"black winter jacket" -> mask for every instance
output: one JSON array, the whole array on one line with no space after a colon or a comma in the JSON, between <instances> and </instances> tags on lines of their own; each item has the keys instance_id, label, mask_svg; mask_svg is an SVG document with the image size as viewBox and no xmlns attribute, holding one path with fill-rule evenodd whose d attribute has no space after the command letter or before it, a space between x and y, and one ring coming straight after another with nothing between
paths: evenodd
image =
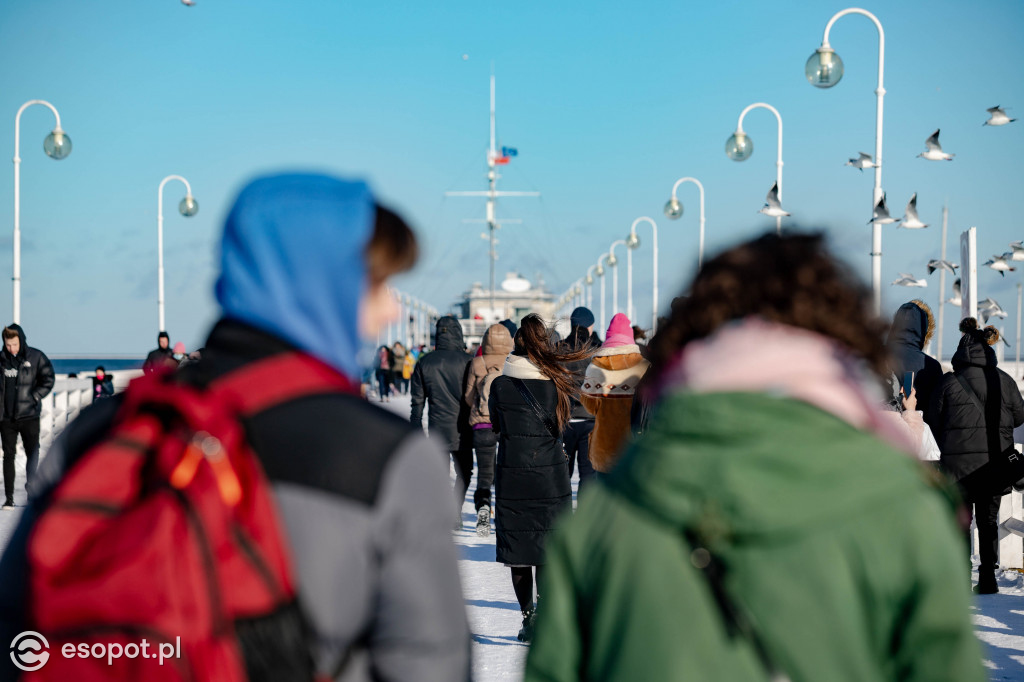
<instances>
[{"instance_id":1,"label":"black winter jacket","mask_svg":"<svg viewBox=\"0 0 1024 682\"><path fill-rule=\"evenodd\" d=\"M904 373L910 371L915 373L913 386L916 391L917 402L925 412L925 420L930 419L927 407L930 403L933 392L942 379L943 371L940 363L934 358L925 354L923 350L932 325L931 315L912 301L902 305L895 314L888 336L886 345L892 359L892 369L898 381L902 382Z\"/></svg>"},{"instance_id":2,"label":"black winter jacket","mask_svg":"<svg viewBox=\"0 0 1024 682\"><path fill-rule=\"evenodd\" d=\"M164 349L158 348L150 352L143 364L143 371L147 374L152 373L164 367L177 367L179 363L174 358L173 350L169 348Z\"/></svg>"},{"instance_id":3,"label":"black winter jacket","mask_svg":"<svg viewBox=\"0 0 1024 682\"><path fill-rule=\"evenodd\" d=\"M39 419L41 412L41 400L51 392L55 382L55 376L51 362L42 351L27 346L25 334L20 325L12 324L8 326L18 332L20 343L20 351L16 357L12 357L5 348L0 355L0 362L5 370L10 369L17 369L16 385L15 420L30 419ZM0 416L6 397L4 391L5 382L0 381Z\"/></svg>"},{"instance_id":4,"label":"black winter jacket","mask_svg":"<svg viewBox=\"0 0 1024 682\"><path fill-rule=\"evenodd\" d=\"M572 352L585 349L596 350L601 344L593 345L591 333L585 328L581 327L574 327L567 338L559 344L559 349L563 352ZM582 387L587 367L591 364L589 358L577 361L565 363L566 367L575 375L578 389ZM573 398L571 418L590 421L594 421L595 417L583 407L578 398Z\"/></svg>"},{"instance_id":5,"label":"black winter jacket","mask_svg":"<svg viewBox=\"0 0 1024 682\"><path fill-rule=\"evenodd\" d=\"M439 319L436 326L435 350L422 356L416 364L411 383L411 423L417 426L422 424L424 404L429 404L428 419L428 435L441 441L446 449L451 452L472 449L472 433L469 423L469 409L463 399L463 389L467 372L472 358L466 351L461 325L454 317L446 316Z\"/></svg>"},{"instance_id":6,"label":"black winter jacket","mask_svg":"<svg viewBox=\"0 0 1024 682\"><path fill-rule=\"evenodd\" d=\"M511 377L519 376L546 413L555 418L557 395L553 382L545 378L526 378L539 376L539 371L523 357L512 355L506 363L503 374L492 382L490 398L490 411L493 427L499 434L495 478L496 561L511 565L544 565L544 542L563 512L571 507L571 485L564 452L560 440L555 439L516 388Z\"/></svg>"},{"instance_id":7,"label":"black winter jacket","mask_svg":"<svg viewBox=\"0 0 1024 682\"><path fill-rule=\"evenodd\" d=\"M998 454L1013 445L1013 429L1024 422L1024 402L1014 380L996 367L995 354L990 346L973 338L968 334L963 337L952 361L954 372L945 375L934 392L925 415L932 428L941 452L942 466L953 479L961 481L988 463L990 454ZM986 415L982 415L967 394L958 380L957 375L963 377L986 409Z\"/></svg>"}]
</instances>

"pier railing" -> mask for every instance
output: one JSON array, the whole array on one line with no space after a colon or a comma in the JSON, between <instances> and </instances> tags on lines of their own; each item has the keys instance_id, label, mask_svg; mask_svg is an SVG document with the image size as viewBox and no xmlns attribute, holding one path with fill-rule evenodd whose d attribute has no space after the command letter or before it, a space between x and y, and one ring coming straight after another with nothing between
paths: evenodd
<instances>
[{"instance_id":1,"label":"pier railing","mask_svg":"<svg viewBox=\"0 0 1024 682\"><path fill-rule=\"evenodd\" d=\"M68 424L75 418L83 408L92 402L93 394L93 384L90 378L75 379L57 378L53 390L41 401L40 432L40 441L42 453L46 451L52 442Z\"/></svg>"}]
</instances>

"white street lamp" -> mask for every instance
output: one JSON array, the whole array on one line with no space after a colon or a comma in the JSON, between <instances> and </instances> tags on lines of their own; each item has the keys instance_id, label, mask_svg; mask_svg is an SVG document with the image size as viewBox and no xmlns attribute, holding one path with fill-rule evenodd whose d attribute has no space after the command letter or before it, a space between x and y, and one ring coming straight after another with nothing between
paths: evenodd
<instances>
[{"instance_id":1,"label":"white street lamp","mask_svg":"<svg viewBox=\"0 0 1024 682\"><path fill-rule=\"evenodd\" d=\"M587 287L587 307L592 310L593 306L593 292L594 276L593 272L598 266L596 263L588 268L585 280Z\"/></svg>"},{"instance_id":2,"label":"white street lamp","mask_svg":"<svg viewBox=\"0 0 1024 682\"><path fill-rule=\"evenodd\" d=\"M884 70L884 57L885 39L883 27L879 21L872 13L860 8L848 8L837 13L830 19L825 28L821 45L807 61L805 67L805 75L811 84L819 88L831 88L839 82L843 74L843 62L829 44L829 33L834 23L840 18L849 14L859 14L867 17L875 24L879 37L878 70L877 86L875 90L876 98L876 116L874 184L872 198L872 211L883 194L881 183L883 128ZM872 279L875 313L881 314L881 224L875 222L872 226Z\"/></svg>"},{"instance_id":3,"label":"white street lamp","mask_svg":"<svg viewBox=\"0 0 1024 682\"><path fill-rule=\"evenodd\" d=\"M726 145L726 153L729 158L735 161L744 161L753 154L753 142L745 133L742 126L744 118L748 112L755 108L763 108L772 112L778 121L777 170L776 181L779 201L782 202L783 134L783 126L781 116L773 106L760 102L749 105L741 112L735 133L728 138ZM777 234L781 235L781 216L776 216Z\"/></svg>"},{"instance_id":4,"label":"white street lamp","mask_svg":"<svg viewBox=\"0 0 1024 682\"><path fill-rule=\"evenodd\" d=\"M178 175L169 175L160 182L158 189L158 317L159 331L166 331L165 322L165 297L163 243L163 189L170 180L177 180L183 183L186 189L186 195L179 203L178 209L180 214L185 217L192 217L199 211L198 203L193 197L190 185L186 179Z\"/></svg>"},{"instance_id":5,"label":"white street lamp","mask_svg":"<svg viewBox=\"0 0 1024 682\"><path fill-rule=\"evenodd\" d=\"M677 191L681 184L688 182L695 184L698 188L700 201L699 208L699 237L698 260L698 271L702 268L704 251L705 233L705 198L704 187L697 179L690 177L683 177L676 181L673 186L670 199L666 204L664 208L664 213L669 219L676 220L682 216L684 211L682 203L677 199Z\"/></svg>"},{"instance_id":6,"label":"white street lamp","mask_svg":"<svg viewBox=\"0 0 1024 682\"><path fill-rule=\"evenodd\" d=\"M652 333L656 331L658 314L658 249L657 226L654 220L646 216L635 219L630 229L630 234L626 241L627 245L631 250L639 247L640 243L639 238L636 233L637 226L642 222L647 222L651 225L653 234L653 274ZM632 311L632 292L630 286L630 308Z\"/></svg>"},{"instance_id":7,"label":"white street lamp","mask_svg":"<svg viewBox=\"0 0 1024 682\"><path fill-rule=\"evenodd\" d=\"M596 264L595 274L600 280L600 316L601 324L600 328L602 332L606 329L606 320L605 303L606 299L605 292L606 292L604 262L607 258L607 254L602 254L599 258Z\"/></svg>"},{"instance_id":8,"label":"white street lamp","mask_svg":"<svg viewBox=\"0 0 1024 682\"><path fill-rule=\"evenodd\" d=\"M44 152L55 160L61 160L71 153L72 145L70 137L61 128L59 113L53 105L43 100L31 100L24 103L17 111L15 123L15 151L13 159L14 167L14 221L13 244L13 323L20 324L20 295L21 287L20 264L20 247L21 243L20 220L20 119L23 112L29 107L35 105L42 105L50 109L55 117L55 128L44 140Z\"/></svg>"},{"instance_id":9,"label":"white street lamp","mask_svg":"<svg viewBox=\"0 0 1024 682\"><path fill-rule=\"evenodd\" d=\"M625 240L616 240L611 245L608 255L607 264L613 268L613 316L619 312L618 301L618 272L617 268L618 260L615 255L615 247L619 245L626 246ZM631 269L628 274L631 279Z\"/></svg>"}]
</instances>

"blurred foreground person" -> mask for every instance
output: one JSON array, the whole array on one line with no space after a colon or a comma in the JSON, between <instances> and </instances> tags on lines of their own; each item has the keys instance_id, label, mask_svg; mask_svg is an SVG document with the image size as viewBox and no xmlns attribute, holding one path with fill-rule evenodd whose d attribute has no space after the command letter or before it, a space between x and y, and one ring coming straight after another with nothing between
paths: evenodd
<instances>
[{"instance_id":1,"label":"blurred foreground person","mask_svg":"<svg viewBox=\"0 0 1024 682\"><path fill-rule=\"evenodd\" d=\"M1024 422L1024 402L1013 378L996 367L997 361L992 345L999 340L999 332L992 325L980 330L976 318L966 318L959 323L962 337L952 359L953 372L945 375L934 392L927 416L934 430L941 454L942 469L955 481L977 524L979 543L979 582L974 591L984 594L998 593L995 572L999 559L998 552L999 533L998 518L1001 499L1013 481L997 481L991 462L1013 447L1013 429Z\"/></svg>"},{"instance_id":2,"label":"blurred foreground person","mask_svg":"<svg viewBox=\"0 0 1024 682\"><path fill-rule=\"evenodd\" d=\"M869 314L870 294L827 253L820 236L766 236L729 250L703 266L684 301L652 340L652 371L659 397L644 435L628 449L616 468L585 491L575 517L548 542L541 607L525 675L527 682L585 680L861 681L980 682L986 679L979 644L972 631L966 577L951 501L928 485L918 462L906 454L911 446L877 416L887 364L880 323Z\"/></svg>"},{"instance_id":3,"label":"blurred foreground person","mask_svg":"<svg viewBox=\"0 0 1024 682\"><path fill-rule=\"evenodd\" d=\"M514 590L523 615L523 626L518 635L519 641L530 641L534 623L534 584L544 562L545 540L561 513L571 508L572 493L566 455L561 439L571 415L573 397L578 391L574 374L563 364L586 357L589 351L558 353L551 346L547 329L539 316L531 314L523 318L515 339L515 349L506 361L501 375L492 381L490 393L490 415L494 430L499 434L495 482L496 504L496 559L510 568Z\"/></svg>"},{"instance_id":4,"label":"blurred foreground person","mask_svg":"<svg viewBox=\"0 0 1024 682\"><path fill-rule=\"evenodd\" d=\"M51 657L34 679L167 679L218 680L302 680L323 679L451 682L469 679L469 634L450 531L450 499L438 449L403 419L358 399L359 339L370 339L399 312L386 280L413 265L418 251L414 235L398 216L378 206L366 184L319 175L290 174L258 178L241 191L226 221L216 293L223 315L211 332L201 359L177 373L143 377L118 396L90 405L56 442L40 468L41 493L26 511L0 563L0 640L30 627L49 638ZM141 657L116 660L69 658L57 654L64 642L137 644L140 638L181 643L181 659L161 668ZM219 436L193 430L213 413ZM6 657L0 678L11 679L17 671ZM155 523L138 524L153 508L161 512ZM142 447L154 432L162 435L154 447ZM112 428L119 438L103 440Z\"/></svg>"}]
</instances>

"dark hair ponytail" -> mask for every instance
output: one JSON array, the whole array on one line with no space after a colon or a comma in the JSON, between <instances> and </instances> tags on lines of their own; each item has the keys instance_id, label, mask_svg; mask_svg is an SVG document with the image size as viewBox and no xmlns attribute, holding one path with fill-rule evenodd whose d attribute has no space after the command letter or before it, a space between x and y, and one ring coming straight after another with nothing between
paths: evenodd
<instances>
[{"instance_id":1,"label":"dark hair ponytail","mask_svg":"<svg viewBox=\"0 0 1024 682\"><path fill-rule=\"evenodd\" d=\"M562 363L573 362L589 358L594 352L589 349L565 352L558 352L551 345L549 331L541 318L536 314L530 314L523 318L516 336L516 347L547 377L555 384L557 395L556 419L560 431L564 430L569 421L572 408L572 399L579 397L579 389L574 374Z\"/></svg>"}]
</instances>

